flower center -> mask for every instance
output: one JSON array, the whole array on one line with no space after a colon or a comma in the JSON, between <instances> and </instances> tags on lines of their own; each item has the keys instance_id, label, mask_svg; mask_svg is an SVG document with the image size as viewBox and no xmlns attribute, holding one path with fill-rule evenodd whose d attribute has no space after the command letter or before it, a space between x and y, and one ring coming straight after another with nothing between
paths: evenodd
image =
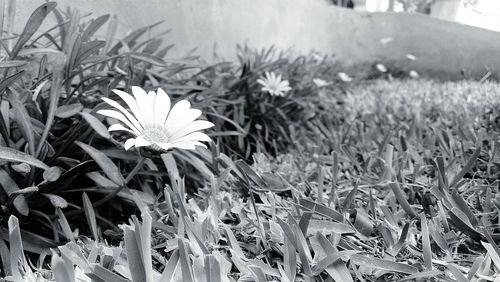
<instances>
[{"instance_id":1,"label":"flower center","mask_svg":"<svg viewBox=\"0 0 500 282\"><path fill-rule=\"evenodd\" d=\"M280 82L278 81L272 81L268 84L268 88L271 90L275 91L279 91L280 89Z\"/></svg>"},{"instance_id":2,"label":"flower center","mask_svg":"<svg viewBox=\"0 0 500 282\"><path fill-rule=\"evenodd\" d=\"M148 127L144 129L143 134L144 139L150 142L155 143L168 143L169 139L165 128L159 127Z\"/></svg>"}]
</instances>

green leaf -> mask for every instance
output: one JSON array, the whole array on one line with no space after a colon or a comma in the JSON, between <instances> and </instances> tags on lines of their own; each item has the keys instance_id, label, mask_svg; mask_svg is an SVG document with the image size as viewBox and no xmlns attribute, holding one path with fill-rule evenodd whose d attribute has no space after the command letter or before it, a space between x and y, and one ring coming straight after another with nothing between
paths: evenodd
<instances>
[{"instance_id":1,"label":"green leaf","mask_svg":"<svg viewBox=\"0 0 500 282\"><path fill-rule=\"evenodd\" d=\"M131 226L126 225L122 227L124 231L125 247L133 282L152 282L152 275L151 246L151 218L148 213L142 213L143 221L142 225L135 217L134 220L134 224Z\"/></svg>"},{"instance_id":2,"label":"green leaf","mask_svg":"<svg viewBox=\"0 0 500 282\"><path fill-rule=\"evenodd\" d=\"M344 281L348 282L353 281L352 277L349 272L345 264L341 259L342 255L323 234L317 232L316 237L326 257L315 265L313 269L314 272L319 274L324 270L336 281Z\"/></svg>"},{"instance_id":3,"label":"green leaf","mask_svg":"<svg viewBox=\"0 0 500 282\"><path fill-rule=\"evenodd\" d=\"M7 246L6 241L2 240L0 240L0 257L4 271L5 276L12 276L11 269L10 252Z\"/></svg>"},{"instance_id":4,"label":"green leaf","mask_svg":"<svg viewBox=\"0 0 500 282\"><path fill-rule=\"evenodd\" d=\"M170 181L173 188L177 188L177 182L181 180L181 179L175 159L171 152L161 154L161 158L169 175Z\"/></svg>"},{"instance_id":5,"label":"green leaf","mask_svg":"<svg viewBox=\"0 0 500 282\"><path fill-rule=\"evenodd\" d=\"M405 212L411 217L413 218L417 216L416 212L413 209L408 202L406 198L406 194L403 192L398 183L392 182L388 184L392 190L395 195L398 202L402 207Z\"/></svg>"},{"instance_id":6,"label":"green leaf","mask_svg":"<svg viewBox=\"0 0 500 282\"><path fill-rule=\"evenodd\" d=\"M43 130L36 152L37 157L40 153L48 136L54 120L55 113L57 109L57 105L60 97L60 93L62 78L63 80L61 69L55 68L52 73L52 79L49 98L49 108L47 114L47 118L45 122L45 126Z\"/></svg>"},{"instance_id":7,"label":"green leaf","mask_svg":"<svg viewBox=\"0 0 500 282\"><path fill-rule=\"evenodd\" d=\"M481 147L478 147L474 152L470 158L461 170L453 179L450 183L449 187L454 187L463 177L466 173L470 171L475 162L481 151Z\"/></svg>"},{"instance_id":8,"label":"green leaf","mask_svg":"<svg viewBox=\"0 0 500 282\"><path fill-rule=\"evenodd\" d=\"M23 47L39 28L46 17L58 4L54 2L49 2L41 5L32 13L19 37L19 38L11 53L10 57L15 58L19 52Z\"/></svg>"},{"instance_id":9,"label":"green leaf","mask_svg":"<svg viewBox=\"0 0 500 282\"><path fill-rule=\"evenodd\" d=\"M268 281L266 278L264 273L261 268L254 266L249 266L249 268L251 272L256 280L256 282L264 282Z\"/></svg>"},{"instance_id":10,"label":"green leaf","mask_svg":"<svg viewBox=\"0 0 500 282\"><path fill-rule=\"evenodd\" d=\"M454 278L455 278L455 281L460 282L469 282L469 281L465 276L453 263L449 263L447 266L448 270L452 273Z\"/></svg>"},{"instance_id":11,"label":"green leaf","mask_svg":"<svg viewBox=\"0 0 500 282\"><path fill-rule=\"evenodd\" d=\"M53 182L57 180L58 180L61 175L62 171L60 167L54 167L51 167L43 172L43 179L47 182Z\"/></svg>"},{"instance_id":12,"label":"green leaf","mask_svg":"<svg viewBox=\"0 0 500 282\"><path fill-rule=\"evenodd\" d=\"M22 281L24 280L21 275L19 267L19 260L21 260L21 265L26 265L26 261L25 261L23 245L21 237L19 222L15 216L11 215L8 220L9 238L10 251L11 271L14 281Z\"/></svg>"},{"instance_id":13,"label":"green leaf","mask_svg":"<svg viewBox=\"0 0 500 282\"><path fill-rule=\"evenodd\" d=\"M364 209L365 208L356 208L356 215L355 219L354 226L358 232L359 232L365 236L369 237L372 234L373 230L373 223Z\"/></svg>"},{"instance_id":14,"label":"green leaf","mask_svg":"<svg viewBox=\"0 0 500 282\"><path fill-rule=\"evenodd\" d=\"M85 112L80 112L80 114L95 131L102 137L106 139L110 139L111 137L105 125L98 119L94 116L89 113Z\"/></svg>"},{"instance_id":15,"label":"green leaf","mask_svg":"<svg viewBox=\"0 0 500 282\"><path fill-rule=\"evenodd\" d=\"M41 194L48 198L53 206L57 208L61 208L62 209L67 207L68 206L68 202L63 198L59 196L53 194L49 194L43 193Z\"/></svg>"},{"instance_id":16,"label":"green leaf","mask_svg":"<svg viewBox=\"0 0 500 282\"><path fill-rule=\"evenodd\" d=\"M74 142L85 151L96 162L106 175L111 180L118 185L122 186L126 184L125 180L120 172L118 168L105 154L89 145L76 141Z\"/></svg>"},{"instance_id":17,"label":"green leaf","mask_svg":"<svg viewBox=\"0 0 500 282\"><path fill-rule=\"evenodd\" d=\"M314 219L310 221L307 234L310 235L315 234L319 232L326 234L332 233L343 234L351 234L356 233L356 230L349 225L342 223L334 222L326 220L314 220Z\"/></svg>"},{"instance_id":18,"label":"green leaf","mask_svg":"<svg viewBox=\"0 0 500 282\"><path fill-rule=\"evenodd\" d=\"M467 224L467 217L461 218L460 216L460 212L457 208L453 207L448 213L450 217L450 222L459 230L470 237L478 241L483 239L481 234L474 229L468 222Z\"/></svg>"},{"instance_id":19,"label":"green leaf","mask_svg":"<svg viewBox=\"0 0 500 282\"><path fill-rule=\"evenodd\" d=\"M86 27L82 34L82 37L83 41L87 41L109 20L110 16L111 15L107 14L92 20L90 24Z\"/></svg>"},{"instance_id":20,"label":"green leaf","mask_svg":"<svg viewBox=\"0 0 500 282\"><path fill-rule=\"evenodd\" d=\"M55 241L28 231L22 230L21 231L23 245L23 249L27 251L39 254L50 252L50 248L55 248L59 245ZM6 229L0 228L0 238L5 240L9 240L9 235Z\"/></svg>"},{"instance_id":21,"label":"green leaf","mask_svg":"<svg viewBox=\"0 0 500 282\"><path fill-rule=\"evenodd\" d=\"M367 255L355 254L351 256L351 262L355 263L355 264L382 270L398 272L400 273L413 274L418 272L417 268L404 263L400 263L382 259L375 258L368 254Z\"/></svg>"},{"instance_id":22,"label":"green leaf","mask_svg":"<svg viewBox=\"0 0 500 282\"><path fill-rule=\"evenodd\" d=\"M293 244L290 241L286 235L284 238L284 249L285 247L283 258L284 269L286 274L287 274L289 281L295 281L296 274L297 268L297 264L296 253L297 251Z\"/></svg>"},{"instance_id":23,"label":"green leaf","mask_svg":"<svg viewBox=\"0 0 500 282\"><path fill-rule=\"evenodd\" d=\"M432 255L430 239L428 226L425 213L421 213L421 222L422 240L423 258L425 266L430 272L432 269Z\"/></svg>"},{"instance_id":24,"label":"green leaf","mask_svg":"<svg viewBox=\"0 0 500 282\"><path fill-rule=\"evenodd\" d=\"M304 236L298 225L294 224L293 227L294 234L297 242L297 249L299 253L299 256L304 273L307 277L312 275L311 264L312 260L312 256L305 237Z\"/></svg>"},{"instance_id":25,"label":"green leaf","mask_svg":"<svg viewBox=\"0 0 500 282\"><path fill-rule=\"evenodd\" d=\"M180 238L176 241L178 241L178 245L180 256L180 260L182 273L182 277L183 281L188 282L194 282L193 276L193 272L186 248L186 247L182 238Z\"/></svg>"},{"instance_id":26,"label":"green leaf","mask_svg":"<svg viewBox=\"0 0 500 282\"><path fill-rule=\"evenodd\" d=\"M31 118L26 109L19 99L19 95L16 91L11 89L12 88L7 88L8 97L13 109L16 122L20 128L23 136L28 144L29 151L31 155L35 156L35 143L34 130L33 126L31 122Z\"/></svg>"},{"instance_id":27,"label":"green leaf","mask_svg":"<svg viewBox=\"0 0 500 282\"><path fill-rule=\"evenodd\" d=\"M96 218L94 209L90 200L85 192L84 192L82 196L84 212L88 223L92 231L93 236L95 241L99 241Z\"/></svg>"},{"instance_id":28,"label":"green leaf","mask_svg":"<svg viewBox=\"0 0 500 282\"><path fill-rule=\"evenodd\" d=\"M28 63L27 61L17 60L6 60L8 61L4 61L0 62L0 68L4 68L19 67L26 65Z\"/></svg>"},{"instance_id":29,"label":"green leaf","mask_svg":"<svg viewBox=\"0 0 500 282\"><path fill-rule=\"evenodd\" d=\"M56 212L59 219L58 220L60 226L66 238L72 241L73 243L75 240L74 235L68 222L67 219L61 209L62 208L56 208Z\"/></svg>"},{"instance_id":30,"label":"green leaf","mask_svg":"<svg viewBox=\"0 0 500 282\"><path fill-rule=\"evenodd\" d=\"M51 168L41 161L30 155L11 148L5 147L0 146L0 159L2 159L15 162L23 162L42 169L47 170Z\"/></svg>"},{"instance_id":31,"label":"green leaf","mask_svg":"<svg viewBox=\"0 0 500 282\"><path fill-rule=\"evenodd\" d=\"M58 107L55 113L55 116L59 118L68 118L77 114L83 109L83 105L80 103L75 103L73 104L65 105Z\"/></svg>"},{"instance_id":32,"label":"green leaf","mask_svg":"<svg viewBox=\"0 0 500 282\"><path fill-rule=\"evenodd\" d=\"M349 209L354 201L358 188L356 184L352 190L351 188L351 190L345 199L343 203L341 211L344 213Z\"/></svg>"},{"instance_id":33,"label":"green leaf","mask_svg":"<svg viewBox=\"0 0 500 282\"><path fill-rule=\"evenodd\" d=\"M456 209L457 208L465 214L473 226L478 226L478 221L476 217L471 210L468 205L462 197L456 190L453 190L451 194L453 200L455 204Z\"/></svg>"},{"instance_id":34,"label":"green leaf","mask_svg":"<svg viewBox=\"0 0 500 282\"><path fill-rule=\"evenodd\" d=\"M87 62L84 60L87 60L90 56L98 54L100 49L104 47L106 42L98 40L93 41L82 44L75 59L74 65L75 64L76 65Z\"/></svg>"},{"instance_id":35,"label":"green leaf","mask_svg":"<svg viewBox=\"0 0 500 282\"><path fill-rule=\"evenodd\" d=\"M179 264L179 254L178 250L175 250L171 255L169 259L159 280L157 281L172 281Z\"/></svg>"},{"instance_id":36,"label":"green leaf","mask_svg":"<svg viewBox=\"0 0 500 282\"><path fill-rule=\"evenodd\" d=\"M93 263L95 264L92 264L93 270L91 274L89 274L89 277L94 278L92 281L97 281L118 282L130 282L130 280L126 279L111 271L105 268L98 264ZM136 282L136 279L132 281ZM132 273L132 268L131 271Z\"/></svg>"},{"instance_id":37,"label":"green leaf","mask_svg":"<svg viewBox=\"0 0 500 282\"><path fill-rule=\"evenodd\" d=\"M432 279L433 278L437 278L437 276L445 274L441 271L437 270L432 270L434 271L426 271L413 274L405 277L398 281L419 281L419 279L424 279L423 282L424 281L428 281ZM427 279L424 278L429 278Z\"/></svg>"},{"instance_id":38,"label":"green leaf","mask_svg":"<svg viewBox=\"0 0 500 282\"><path fill-rule=\"evenodd\" d=\"M128 52L130 53L126 53L123 55L127 55L134 59L140 60L140 61L148 63L153 65L158 66L164 67L167 66L165 61L161 58L156 56L144 53L132 52Z\"/></svg>"},{"instance_id":39,"label":"green leaf","mask_svg":"<svg viewBox=\"0 0 500 282\"><path fill-rule=\"evenodd\" d=\"M24 75L25 71L23 70L8 77L0 81L0 93L3 93L7 87L13 84L13 83ZM0 115L0 133L4 139L7 145L10 146L10 141L8 125L5 120L4 115L5 113L1 114ZM3 96L1 95L0 95L1 98Z\"/></svg>"},{"instance_id":40,"label":"green leaf","mask_svg":"<svg viewBox=\"0 0 500 282\"><path fill-rule=\"evenodd\" d=\"M8 196L9 196L14 193L21 191L16 183L10 176L7 172L2 169L0 169L0 184ZM14 199L13 204L14 206L19 213L25 216L29 215L29 208L26 200L24 196L25 195L19 195Z\"/></svg>"},{"instance_id":41,"label":"green leaf","mask_svg":"<svg viewBox=\"0 0 500 282\"><path fill-rule=\"evenodd\" d=\"M300 199L299 201L300 207L307 210L312 211L321 215L329 217L335 220L335 221L342 222L344 221L344 216L340 213L324 205L321 205L307 199Z\"/></svg>"},{"instance_id":42,"label":"green leaf","mask_svg":"<svg viewBox=\"0 0 500 282\"><path fill-rule=\"evenodd\" d=\"M31 166L25 163L20 163L18 164L12 164L11 167L13 170L22 174L25 175L31 171Z\"/></svg>"},{"instance_id":43,"label":"green leaf","mask_svg":"<svg viewBox=\"0 0 500 282\"><path fill-rule=\"evenodd\" d=\"M55 253L53 253L51 264L55 280L56 281L74 281L75 276L74 271L73 264L68 262Z\"/></svg>"}]
</instances>

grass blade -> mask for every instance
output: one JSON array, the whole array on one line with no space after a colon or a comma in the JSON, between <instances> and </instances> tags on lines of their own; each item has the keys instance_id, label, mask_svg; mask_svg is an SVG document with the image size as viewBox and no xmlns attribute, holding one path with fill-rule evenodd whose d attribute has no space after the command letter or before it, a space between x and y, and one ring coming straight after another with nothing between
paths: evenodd
<instances>
[{"instance_id":1,"label":"grass blade","mask_svg":"<svg viewBox=\"0 0 500 282\"><path fill-rule=\"evenodd\" d=\"M93 235L95 241L99 241L96 218L94 209L90 200L85 192L84 192L82 196L84 210L86 218Z\"/></svg>"},{"instance_id":2,"label":"grass blade","mask_svg":"<svg viewBox=\"0 0 500 282\"><path fill-rule=\"evenodd\" d=\"M423 212L421 215L421 222L422 240L423 258L425 266L427 270L432 271L432 257L431 246L430 242L429 231L425 214Z\"/></svg>"},{"instance_id":3,"label":"grass blade","mask_svg":"<svg viewBox=\"0 0 500 282\"><path fill-rule=\"evenodd\" d=\"M1 169L0 170L0 184L8 196L9 196L13 193L19 192L20 190L17 184L16 183L5 170ZM25 195L17 195L13 202L13 204L17 211L21 214L25 216L29 215L29 208L26 200L24 196Z\"/></svg>"},{"instance_id":4,"label":"grass blade","mask_svg":"<svg viewBox=\"0 0 500 282\"><path fill-rule=\"evenodd\" d=\"M398 183L392 182L388 184L392 190L395 195L398 202L402 207L405 212L411 217L413 218L417 216L416 212L414 210L410 205L406 198L405 194L400 187Z\"/></svg>"},{"instance_id":5,"label":"grass blade","mask_svg":"<svg viewBox=\"0 0 500 282\"><path fill-rule=\"evenodd\" d=\"M459 173L456 175L450 183L449 187L454 187L463 177L466 173L470 171L475 162L481 151L481 147L478 147L474 152L470 158Z\"/></svg>"},{"instance_id":6,"label":"grass blade","mask_svg":"<svg viewBox=\"0 0 500 282\"><path fill-rule=\"evenodd\" d=\"M417 268L414 267L407 264L395 262L387 260L375 258L359 254L355 254L350 257L352 262L358 265L362 265L370 267L377 269L383 269L381 270L391 271L408 274L414 274L418 272Z\"/></svg>"}]
</instances>

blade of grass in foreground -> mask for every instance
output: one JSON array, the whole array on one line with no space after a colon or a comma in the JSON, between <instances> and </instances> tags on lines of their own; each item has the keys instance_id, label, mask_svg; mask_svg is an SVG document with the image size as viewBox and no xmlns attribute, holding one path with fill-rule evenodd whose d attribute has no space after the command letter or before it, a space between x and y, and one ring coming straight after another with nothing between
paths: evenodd
<instances>
[{"instance_id":1,"label":"blade of grass in foreground","mask_svg":"<svg viewBox=\"0 0 500 282\"><path fill-rule=\"evenodd\" d=\"M405 194L400 187L398 183L392 182L388 184L392 190L395 195L398 202L402 207L405 212L411 217L413 218L417 216L416 212L414 210L408 202Z\"/></svg>"},{"instance_id":2,"label":"blade of grass in foreground","mask_svg":"<svg viewBox=\"0 0 500 282\"><path fill-rule=\"evenodd\" d=\"M352 262L358 265L363 265L365 266L388 271L392 271L409 274L414 274L418 272L418 269L414 267L407 264L400 263L382 259L375 258L368 255L355 254L351 256L351 262Z\"/></svg>"},{"instance_id":3,"label":"blade of grass in foreground","mask_svg":"<svg viewBox=\"0 0 500 282\"><path fill-rule=\"evenodd\" d=\"M459 173L456 175L450 183L449 187L454 187L463 177L468 171L470 171L475 162L481 151L481 147L478 147L474 152L470 158Z\"/></svg>"},{"instance_id":4,"label":"blade of grass in foreground","mask_svg":"<svg viewBox=\"0 0 500 282\"><path fill-rule=\"evenodd\" d=\"M425 213L421 213L421 221L422 241L423 257L425 266L430 272L432 269L432 254L428 227Z\"/></svg>"}]
</instances>

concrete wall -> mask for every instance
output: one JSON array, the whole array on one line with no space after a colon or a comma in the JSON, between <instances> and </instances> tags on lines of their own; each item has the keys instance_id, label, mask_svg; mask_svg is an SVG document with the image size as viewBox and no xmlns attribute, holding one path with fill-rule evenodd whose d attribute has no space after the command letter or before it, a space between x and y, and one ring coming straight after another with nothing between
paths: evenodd
<instances>
[{"instance_id":1,"label":"concrete wall","mask_svg":"<svg viewBox=\"0 0 500 282\"><path fill-rule=\"evenodd\" d=\"M330 47L324 36L330 29L339 28L331 26L326 22L336 23L343 20L339 19L333 21L332 17L338 17L345 18L345 16L329 11L332 6L328 4L326 0L182 0L147 0L143 1L133 0L58 0L58 7L65 9L69 4L73 8L78 8L83 14L91 12L95 16L109 13L118 15L119 30L122 35L135 29L162 20L166 22L162 25L163 30L172 29L166 39L177 46L173 51L172 55L176 56L184 54L188 50L199 47L198 54L205 58L211 58L215 46L220 53L234 59L235 44L247 42L251 45L257 47L267 47L273 44L280 48L295 47L299 52L314 49L322 51L329 51ZM17 18L16 22L22 22L26 20L32 10L45 1L41 0L18 0Z\"/></svg>"},{"instance_id":2,"label":"concrete wall","mask_svg":"<svg viewBox=\"0 0 500 282\"><path fill-rule=\"evenodd\" d=\"M422 72L429 72L444 78L459 78L462 71L477 77L484 75L488 69L494 71L500 68L500 34L498 33L420 15L412 15L396 13L361 13L328 5L326 1L320 0L151 0L143 1L121 0L60 0L58 5L63 8L69 3L85 12L93 12L95 16L107 13L117 14L121 33L161 20L165 20L164 29L171 28L172 32L167 35L167 42L177 44L170 56L178 56L193 48L198 47L197 53L207 60L211 61L215 43L218 52L228 59L234 59L236 44L245 42L254 47L268 47L273 44L280 49L294 48L301 53L307 53L312 49L327 54L334 54L337 59L345 65L368 64L377 62L398 64ZM18 0L18 22L26 21L29 14L43 0ZM406 54L414 54L418 59L413 62L406 61ZM390 42L384 44L381 40L389 38Z\"/></svg>"},{"instance_id":3,"label":"concrete wall","mask_svg":"<svg viewBox=\"0 0 500 282\"><path fill-rule=\"evenodd\" d=\"M434 17L445 20L454 21L455 21L458 13L462 5L462 1L460 0L435 0L432 5L431 14Z\"/></svg>"}]
</instances>

